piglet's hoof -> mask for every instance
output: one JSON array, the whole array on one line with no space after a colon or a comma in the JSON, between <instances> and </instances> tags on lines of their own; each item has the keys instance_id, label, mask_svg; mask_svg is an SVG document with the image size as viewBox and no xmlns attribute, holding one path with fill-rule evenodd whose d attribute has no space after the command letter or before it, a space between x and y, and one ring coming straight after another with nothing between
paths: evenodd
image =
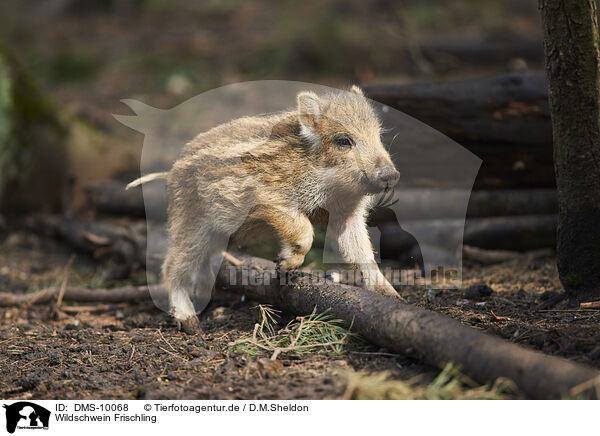
<instances>
[{"instance_id":1,"label":"piglet's hoof","mask_svg":"<svg viewBox=\"0 0 600 436\"><path fill-rule=\"evenodd\" d=\"M291 282L296 280L302 276L302 272L296 269L291 270L287 270L282 267L280 263L277 263L276 268L276 274L279 279L281 284L288 284Z\"/></svg>"},{"instance_id":2,"label":"piglet's hoof","mask_svg":"<svg viewBox=\"0 0 600 436\"><path fill-rule=\"evenodd\" d=\"M200 326L200 323L197 317L193 316L184 320L177 320L177 323L180 330L191 335L200 334L200 336L203 332Z\"/></svg>"}]
</instances>

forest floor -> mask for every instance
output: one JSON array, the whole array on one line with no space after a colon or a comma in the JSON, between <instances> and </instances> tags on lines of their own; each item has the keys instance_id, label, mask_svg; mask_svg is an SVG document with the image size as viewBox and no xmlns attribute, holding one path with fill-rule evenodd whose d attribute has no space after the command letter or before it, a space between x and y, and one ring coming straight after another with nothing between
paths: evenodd
<instances>
[{"instance_id":1,"label":"forest floor","mask_svg":"<svg viewBox=\"0 0 600 436\"><path fill-rule=\"evenodd\" d=\"M342 355L331 351L281 355L274 364L268 352L252 355L230 349L231 342L251 334L257 319L256 303L240 301L239 297L220 296L201 315L204 337L180 332L170 317L150 304L134 305L120 304L98 311L87 309L72 313L47 304L3 309L0 313L0 399L301 399L348 398L349 379L358 371L373 374L387 373L389 380L407 380L414 385L428 385L441 371L404 356L367 344L350 347ZM536 311L535 307L543 300L561 291L553 257L544 257L525 262L515 260L492 266L464 265L463 289L434 292L419 288L406 289L403 294L411 304L445 314L467 325L529 348L600 368L600 310L574 310L558 305L553 310ZM21 230L5 234L0 249L0 286L3 291L26 292L61 283L71 252L70 248L54 240ZM106 265L100 265L83 255L78 255L70 270L70 283L93 287L106 286ZM466 298L464 288L483 282L493 289L491 296ZM283 325L293 317L282 313ZM512 393L507 398L520 398L519 393Z\"/></svg>"}]
</instances>

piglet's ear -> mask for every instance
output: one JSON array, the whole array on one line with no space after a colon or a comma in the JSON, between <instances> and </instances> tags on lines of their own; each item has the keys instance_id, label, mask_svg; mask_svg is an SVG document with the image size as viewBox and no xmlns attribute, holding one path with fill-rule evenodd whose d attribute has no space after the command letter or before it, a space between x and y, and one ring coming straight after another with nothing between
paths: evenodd
<instances>
[{"instance_id":1,"label":"piglet's ear","mask_svg":"<svg viewBox=\"0 0 600 436\"><path fill-rule=\"evenodd\" d=\"M364 94L362 90L359 86L355 85L354 84L351 88L351 92L358 94L362 96L364 96Z\"/></svg>"},{"instance_id":2,"label":"piglet's ear","mask_svg":"<svg viewBox=\"0 0 600 436\"><path fill-rule=\"evenodd\" d=\"M300 124L303 130L313 131L316 127L321 115L321 101L318 96L318 95L310 91L304 91L297 94L298 113Z\"/></svg>"}]
</instances>

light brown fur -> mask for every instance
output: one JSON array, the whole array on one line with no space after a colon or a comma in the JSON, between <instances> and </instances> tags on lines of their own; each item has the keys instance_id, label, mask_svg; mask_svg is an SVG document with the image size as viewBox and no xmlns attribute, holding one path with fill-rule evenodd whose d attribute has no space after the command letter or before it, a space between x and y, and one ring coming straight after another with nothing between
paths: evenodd
<instances>
[{"instance_id":1,"label":"light brown fur","mask_svg":"<svg viewBox=\"0 0 600 436\"><path fill-rule=\"evenodd\" d=\"M240 118L219 126L199 135L187 145L180 159L176 161L167 178L170 247L162 270L170 294L171 312L178 321L195 320L194 300L197 307L209 298L214 278L222 259L222 252L232 234L243 234L258 223L269 225L281 241L279 268L285 272L300 267L312 244L313 234L312 221L325 209L329 214L329 225L344 260L356 266L366 277L366 286L375 291L397 296L396 292L383 276L376 264L365 221L375 193L392 187L397 181L397 173L380 139L380 124L372 108L358 87L353 87L351 91L321 96L308 92L299 93L297 109L272 115ZM351 138L352 146L339 145L342 137Z\"/></svg>"}]
</instances>

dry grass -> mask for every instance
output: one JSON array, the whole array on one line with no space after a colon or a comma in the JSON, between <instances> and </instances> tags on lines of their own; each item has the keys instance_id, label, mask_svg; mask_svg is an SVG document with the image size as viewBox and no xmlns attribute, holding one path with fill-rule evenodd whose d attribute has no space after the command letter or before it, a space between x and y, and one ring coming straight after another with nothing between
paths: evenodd
<instances>
[{"instance_id":1,"label":"dry grass","mask_svg":"<svg viewBox=\"0 0 600 436\"><path fill-rule=\"evenodd\" d=\"M390 399L397 400L443 400L458 399L465 400L504 399L515 398L516 388L510 380L499 379L492 385L479 385L460 372L458 368L452 364L448 364L436 378L428 385L418 384L418 378L406 381L396 380L391 380L387 372L368 374L364 372L347 371L342 374L346 381L346 389L341 399L374 400Z\"/></svg>"},{"instance_id":2,"label":"dry grass","mask_svg":"<svg viewBox=\"0 0 600 436\"><path fill-rule=\"evenodd\" d=\"M328 351L340 354L345 351L345 347L351 343L359 342L358 336L342 326L342 321L333 318L325 312L318 314L315 309L310 315L297 317L280 330L276 328L277 324L278 312L269 305L257 305L259 318L255 326L252 334L237 340L229 344L229 350L234 351L242 351L252 355L258 354L262 351L271 352L271 360L276 360L281 353L294 353L299 354L318 351Z\"/></svg>"}]
</instances>

